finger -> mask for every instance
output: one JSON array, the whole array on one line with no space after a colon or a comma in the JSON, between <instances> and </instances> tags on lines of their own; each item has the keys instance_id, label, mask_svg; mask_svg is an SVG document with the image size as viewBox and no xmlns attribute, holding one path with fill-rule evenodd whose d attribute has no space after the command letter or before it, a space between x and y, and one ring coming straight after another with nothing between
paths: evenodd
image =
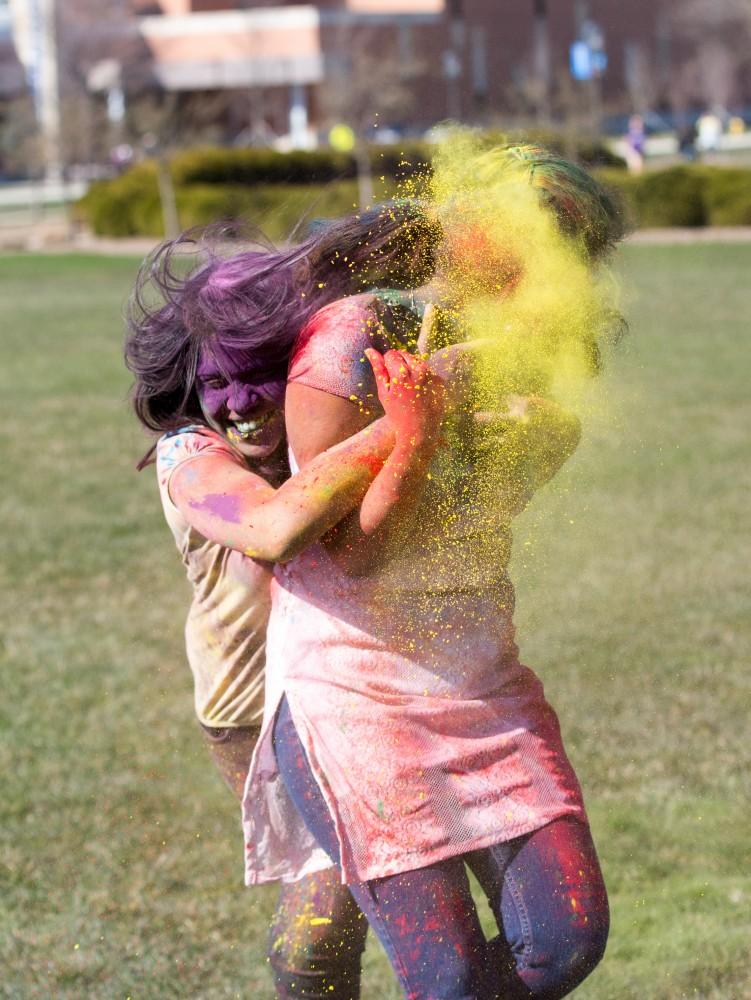
<instances>
[{"instance_id":1,"label":"finger","mask_svg":"<svg viewBox=\"0 0 751 1000\"><path fill-rule=\"evenodd\" d=\"M374 374L377 383L387 388L390 380L389 372L385 364L383 355L375 349L371 348L366 348L364 353L372 367Z\"/></svg>"},{"instance_id":2,"label":"finger","mask_svg":"<svg viewBox=\"0 0 751 1000\"><path fill-rule=\"evenodd\" d=\"M452 345L452 349L458 354L463 354L481 350L492 344L492 338L477 338L467 341L457 343Z\"/></svg>"},{"instance_id":3,"label":"finger","mask_svg":"<svg viewBox=\"0 0 751 1000\"><path fill-rule=\"evenodd\" d=\"M428 303L425 308L417 342L417 352L423 354L430 354L434 348L435 334L434 330L436 314L434 304Z\"/></svg>"},{"instance_id":4,"label":"finger","mask_svg":"<svg viewBox=\"0 0 751 1000\"><path fill-rule=\"evenodd\" d=\"M419 383L425 380L428 370L428 365L424 360L408 352L401 352L404 362L407 367L410 380L415 383Z\"/></svg>"},{"instance_id":5,"label":"finger","mask_svg":"<svg viewBox=\"0 0 751 1000\"><path fill-rule=\"evenodd\" d=\"M400 351L393 349L387 352L384 356L384 363L388 371L389 377L393 380L403 383L410 380L410 369L403 353Z\"/></svg>"}]
</instances>

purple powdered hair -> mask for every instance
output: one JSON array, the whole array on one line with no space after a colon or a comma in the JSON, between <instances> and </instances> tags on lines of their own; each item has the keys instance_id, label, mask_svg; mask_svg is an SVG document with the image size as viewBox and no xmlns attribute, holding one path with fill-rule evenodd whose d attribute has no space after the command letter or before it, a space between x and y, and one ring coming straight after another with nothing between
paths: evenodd
<instances>
[{"instance_id":1,"label":"purple powdered hair","mask_svg":"<svg viewBox=\"0 0 751 1000\"><path fill-rule=\"evenodd\" d=\"M245 250L227 258L219 254L226 249L226 236L216 231L189 232L162 244L141 267L127 313L129 333L126 343L126 363L135 376L132 398L137 416L146 427L163 433L204 419L195 386L199 363L211 357L224 376L249 372L260 395L270 398L284 379L291 350L301 329L317 310L341 297L376 287L416 287L433 274L437 233L418 203L399 202L331 223L300 244L284 249Z\"/></svg>"}]
</instances>

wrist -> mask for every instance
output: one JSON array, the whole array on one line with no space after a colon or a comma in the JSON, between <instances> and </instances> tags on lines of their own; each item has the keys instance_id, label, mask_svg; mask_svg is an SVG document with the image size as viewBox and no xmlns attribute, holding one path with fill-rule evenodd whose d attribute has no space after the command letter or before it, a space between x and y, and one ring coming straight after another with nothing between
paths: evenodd
<instances>
[{"instance_id":1,"label":"wrist","mask_svg":"<svg viewBox=\"0 0 751 1000\"><path fill-rule=\"evenodd\" d=\"M423 459L427 462L431 460L440 444L440 437L439 428L437 427L433 430L421 429L408 432L397 433L392 456L413 463L417 462Z\"/></svg>"}]
</instances>

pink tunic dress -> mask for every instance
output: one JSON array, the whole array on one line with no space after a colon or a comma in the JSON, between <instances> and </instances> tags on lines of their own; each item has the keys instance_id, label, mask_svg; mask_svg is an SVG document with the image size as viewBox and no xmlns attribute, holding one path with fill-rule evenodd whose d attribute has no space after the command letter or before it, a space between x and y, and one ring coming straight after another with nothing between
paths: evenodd
<instances>
[{"instance_id":1,"label":"pink tunic dress","mask_svg":"<svg viewBox=\"0 0 751 1000\"><path fill-rule=\"evenodd\" d=\"M246 880L250 885L278 878L290 881L327 864L288 798L276 768L269 730L283 693L336 827L341 850L343 882L359 882L417 868L528 833L565 814L585 818L580 788L563 749L558 722L535 675L519 663L513 628L513 591L505 570L511 549L508 525L495 523L492 510L483 509L472 483L472 470L445 455L438 460L421 507L420 532L383 571L366 578L353 578L340 571L320 543L275 571L267 646L267 696L264 730L250 770L245 796ZM374 388L361 359L372 330L369 297L360 295L320 310L304 333L290 370L290 379L345 396L371 400Z\"/></svg>"}]
</instances>

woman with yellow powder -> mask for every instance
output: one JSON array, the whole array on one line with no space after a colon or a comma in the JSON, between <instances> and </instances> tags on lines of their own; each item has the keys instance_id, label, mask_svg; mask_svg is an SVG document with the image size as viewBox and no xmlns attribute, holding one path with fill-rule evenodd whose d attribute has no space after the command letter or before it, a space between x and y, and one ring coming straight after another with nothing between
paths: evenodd
<instances>
[{"instance_id":1,"label":"woman with yellow powder","mask_svg":"<svg viewBox=\"0 0 751 1000\"><path fill-rule=\"evenodd\" d=\"M248 883L295 877L312 866L333 862L378 935L410 1000L471 1000L564 997L591 971L602 956L608 931L607 899L577 780L563 749L557 719L533 673L519 662L513 629L514 592L507 574L511 521L538 487L552 477L578 444L579 422L555 403L528 390L550 390L545 365L525 366L524 345L533 337L546 346L535 360L562 353L566 363L597 367L597 341L576 300L583 286L559 289L566 315L523 313L528 325L508 334L520 351L481 373L478 398L490 401L486 434L476 430L471 415L459 415L446 432L447 446L433 457L416 520L405 519L388 533L372 521L366 505L342 522L336 532L275 571L267 652L269 672L264 728L251 770L244 803ZM393 356L371 340L368 299L354 298L328 306L313 317L296 342L289 370L285 413L292 459L303 469L374 412L375 395L386 409L400 389ZM581 170L537 149L505 151L493 168L509 169L506 204L528 206L532 189L541 216L524 215L526 236L544 258L548 241L570 247L550 274L571 282L620 235L620 225L604 192ZM476 333L482 312L503 319L489 293L513 316L513 306L552 300L553 287L528 288L537 264L492 239L479 261L459 262L448 219L443 219L452 281L461 282L461 264L481 293L461 295L460 322ZM487 895L501 934L486 942L471 896L465 865L474 871ZM470 226L492 211L488 193L476 189L468 214ZM506 395L504 413L496 395L495 380ZM481 158L463 168L486 168ZM365 355L376 378L368 379Z\"/></svg>"}]
</instances>

